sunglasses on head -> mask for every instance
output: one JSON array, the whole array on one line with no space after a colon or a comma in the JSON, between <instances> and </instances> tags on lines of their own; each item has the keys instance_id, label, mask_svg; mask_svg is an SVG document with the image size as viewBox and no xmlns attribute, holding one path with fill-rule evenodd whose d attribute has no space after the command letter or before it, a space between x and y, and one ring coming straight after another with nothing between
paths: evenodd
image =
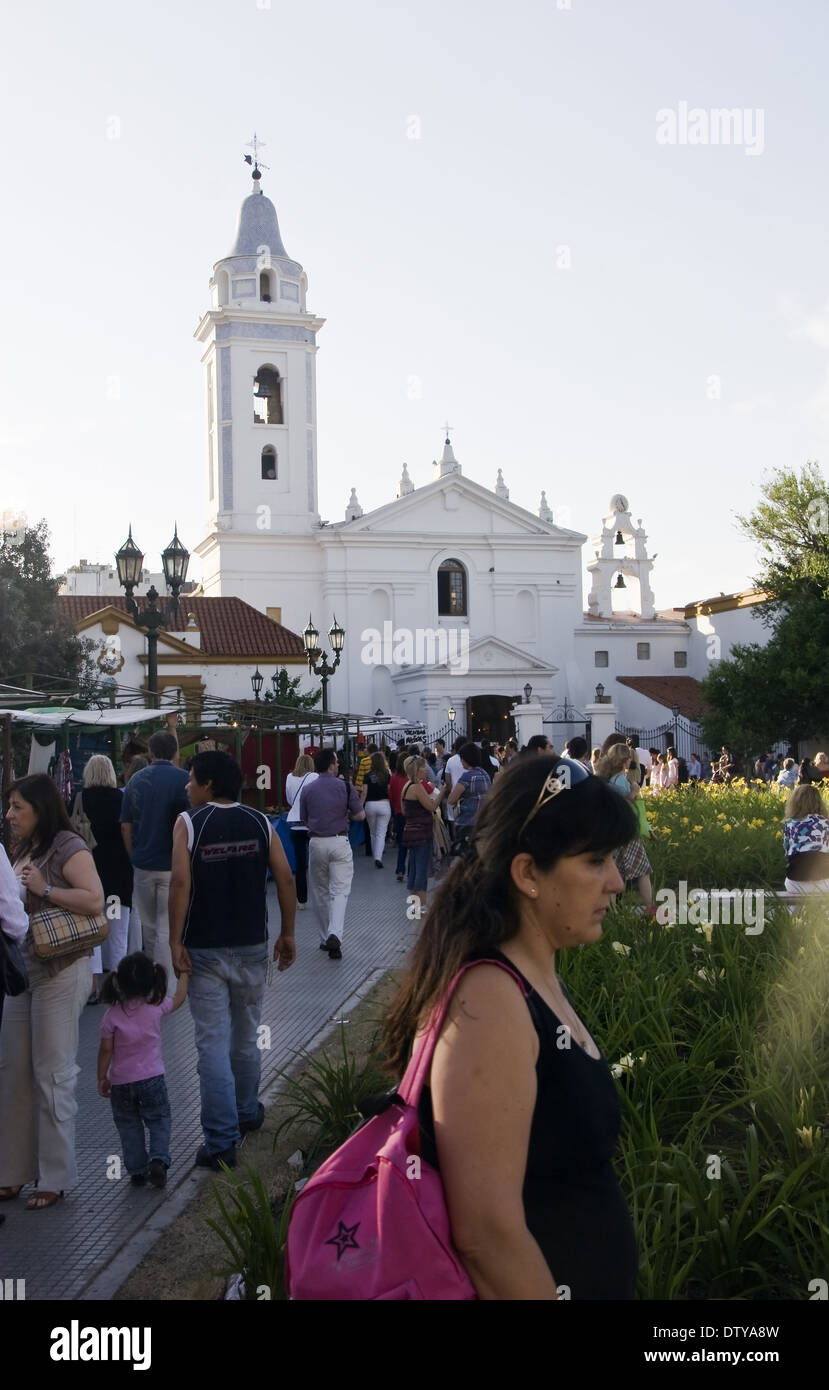
<instances>
[{"instance_id":1,"label":"sunglasses on head","mask_svg":"<svg viewBox=\"0 0 829 1390\"><path fill-rule=\"evenodd\" d=\"M519 840L535 816L540 810L562 792L571 789L571 779L569 769L565 765L558 775L553 769L547 777L532 809L522 824L519 834Z\"/></svg>"}]
</instances>

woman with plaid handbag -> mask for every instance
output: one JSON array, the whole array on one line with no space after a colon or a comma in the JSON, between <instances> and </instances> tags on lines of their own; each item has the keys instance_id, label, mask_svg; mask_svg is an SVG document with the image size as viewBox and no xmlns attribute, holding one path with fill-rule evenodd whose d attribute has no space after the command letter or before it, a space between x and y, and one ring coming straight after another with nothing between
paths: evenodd
<instances>
[{"instance_id":1,"label":"woman with plaid handbag","mask_svg":"<svg viewBox=\"0 0 829 1390\"><path fill-rule=\"evenodd\" d=\"M23 993L6 1001L0 1036L0 1184L0 1201L13 1200L27 1183L36 1180L37 1188L27 1203L27 1210L39 1210L56 1204L63 1191L76 1184L75 1135L78 1023L91 986L91 945L46 960L35 955L31 928L21 944L30 985ZM10 787L8 818L13 836L12 865L27 894L26 907L30 917L47 907L64 908L80 919L103 912L105 895L91 854L84 841L72 830L66 808L53 781L43 773L23 778Z\"/></svg>"}]
</instances>

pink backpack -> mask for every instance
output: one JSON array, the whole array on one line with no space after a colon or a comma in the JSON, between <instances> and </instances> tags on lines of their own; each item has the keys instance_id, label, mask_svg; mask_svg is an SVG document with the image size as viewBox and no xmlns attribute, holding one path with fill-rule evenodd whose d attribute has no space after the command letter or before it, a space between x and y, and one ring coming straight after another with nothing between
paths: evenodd
<instances>
[{"instance_id":1,"label":"pink backpack","mask_svg":"<svg viewBox=\"0 0 829 1390\"><path fill-rule=\"evenodd\" d=\"M389 1109L367 1121L317 1170L297 1197L289 1222L286 1251L286 1287L292 1300L472 1300L478 1296L452 1245L448 1214L440 1174L421 1158L418 1104L441 1028L454 991L462 975L476 964L490 963L510 972L524 991L520 977L499 960L469 962L455 976L442 1003L435 1009L428 1027L416 1040L412 1056Z\"/></svg>"}]
</instances>

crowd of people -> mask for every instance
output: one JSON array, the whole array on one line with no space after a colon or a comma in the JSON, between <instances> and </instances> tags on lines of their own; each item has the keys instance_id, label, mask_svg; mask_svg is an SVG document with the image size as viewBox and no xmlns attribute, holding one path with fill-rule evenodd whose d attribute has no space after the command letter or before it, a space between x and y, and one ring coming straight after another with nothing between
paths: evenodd
<instances>
[{"instance_id":1,"label":"crowd of people","mask_svg":"<svg viewBox=\"0 0 829 1390\"><path fill-rule=\"evenodd\" d=\"M424 1157L440 1169L456 1247L479 1297L554 1299L562 1282L579 1298L631 1298L636 1281L633 1225L611 1164L621 1115L611 1072L557 973L557 952L599 940L603 915L627 885L639 895L643 913L654 913L644 787L655 793L701 780L701 763L612 734L599 749L574 736L559 756L545 735L498 745L470 740L362 748L353 773L331 747L300 755L285 787L293 870L268 816L242 803L242 767L228 752L199 751L183 770L173 734L156 733L120 788L110 759L90 757L71 815L53 779L40 773L13 782L7 801L12 851L0 851L0 922L4 941L18 951L26 987L0 1002L0 1202L15 1200L30 1183L29 1210L52 1207L77 1180L75 1145L78 1027L83 1007L97 997L108 1006L101 1019L96 1088L109 1103L131 1183L163 1188L169 1169L172 1119L163 1063L163 1018L188 1003L195 1026L203 1138L194 1163L213 1170L234 1166L243 1136L261 1127L259 1025L270 960L286 971L296 959L295 911L316 913L321 950L341 961L356 847L381 871L390 863L420 926L411 962L386 1022L387 1053L399 1067L436 1008L447 1007L420 1107ZM785 805L786 889L795 894L829 893L829 818L817 783L829 774L829 761L821 754L800 768ZM105 939L45 956L36 949L34 922L55 909L77 921L107 919ZM271 956L265 900L270 877L279 901L280 932ZM713 768L724 781L734 776L736 764L725 747Z\"/></svg>"}]
</instances>

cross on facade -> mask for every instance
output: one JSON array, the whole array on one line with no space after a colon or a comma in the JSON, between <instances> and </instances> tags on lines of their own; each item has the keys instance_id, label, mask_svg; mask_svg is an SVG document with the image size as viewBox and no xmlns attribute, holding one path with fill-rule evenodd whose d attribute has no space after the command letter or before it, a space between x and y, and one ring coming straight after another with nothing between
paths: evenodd
<instances>
[{"instance_id":1,"label":"cross on facade","mask_svg":"<svg viewBox=\"0 0 829 1390\"><path fill-rule=\"evenodd\" d=\"M449 442L449 436L450 430L454 428L454 427L447 423L443 427L447 442Z\"/></svg>"}]
</instances>

